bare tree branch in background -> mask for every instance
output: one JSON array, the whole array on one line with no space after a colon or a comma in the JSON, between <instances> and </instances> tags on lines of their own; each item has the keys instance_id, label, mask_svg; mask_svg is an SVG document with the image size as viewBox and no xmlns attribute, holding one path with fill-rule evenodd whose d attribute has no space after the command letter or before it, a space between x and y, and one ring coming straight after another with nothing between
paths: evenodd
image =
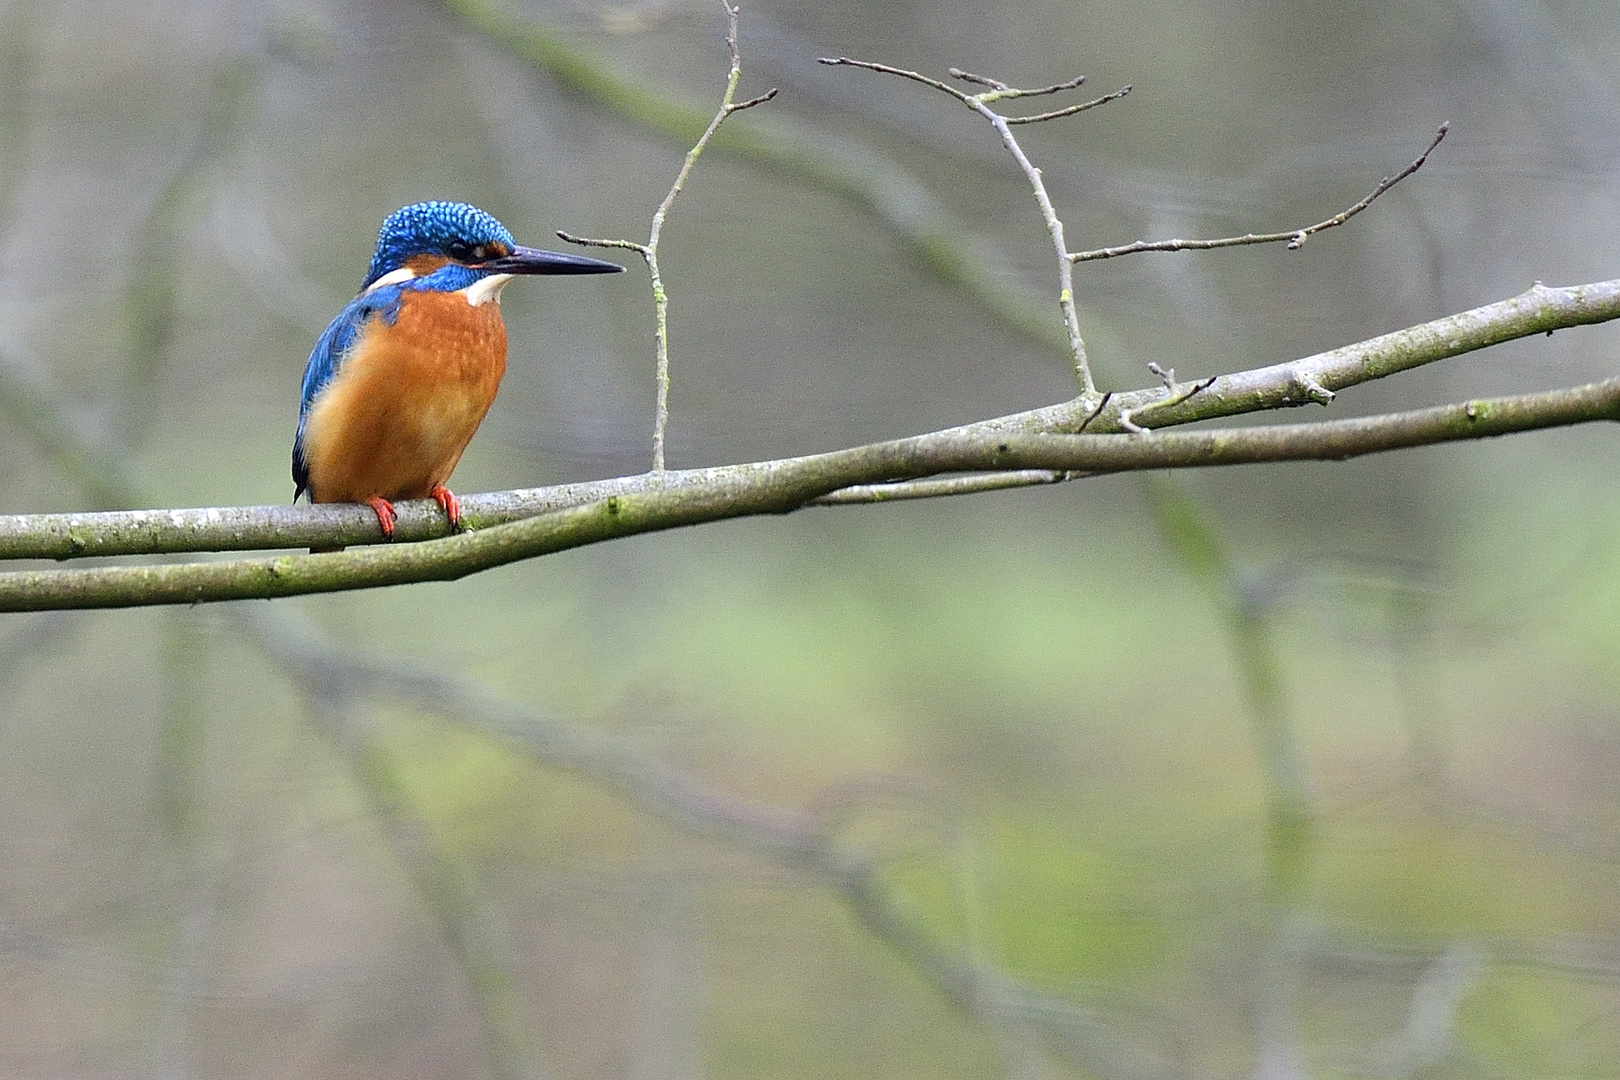
<instances>
[{"instance_id":1,"label":"bare tree branch in background","mask_svg":"<svg viewBox=\"0 0 1620 1080\"><path fill-rule=\"evenodd\" d=\"M1099 1015L985 963L921 930L882 875L878 863L840 837L835 826L843 808L836 802L823 802L814 813L731 797L675 770L627 742L498 695L459 678L425 670L419 662L368 657L348 649L304 621L257 607L240 609L240 625L318 701L360 697L403 705L499 740L547 768L571 771L603 786L666 824L784 866L832 890L874 935L891 946L953 1002L991 1027L1028 1026L1049 1036L1075 1064L1113 1080L1172 1080L1184 1074L1167 1055L1140 1046L1112 1029Z\"/></svg>"}]
</instances>

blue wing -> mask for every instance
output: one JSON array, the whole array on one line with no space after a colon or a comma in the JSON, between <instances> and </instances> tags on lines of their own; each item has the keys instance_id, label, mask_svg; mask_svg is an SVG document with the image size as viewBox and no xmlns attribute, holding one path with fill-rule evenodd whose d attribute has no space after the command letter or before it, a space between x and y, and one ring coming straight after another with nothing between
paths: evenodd
<instances>
[{"instance_id":1,"label":"blue wing","mask_svg":"<svg viewBox=\"0 0 1620 1080\"><path fill-rule=\"evenodd\" d=\"M308 489L309 472L304 453L304 430L309 409L326 386L337 376L354 347L376 318L391 325L398 316L403 284L387 286L365 293L351 301L332 322L318 340L309 358L303 378L299 418L292 454L292 474L296 484L295 501Z\"/></svg>"}]
</instances>

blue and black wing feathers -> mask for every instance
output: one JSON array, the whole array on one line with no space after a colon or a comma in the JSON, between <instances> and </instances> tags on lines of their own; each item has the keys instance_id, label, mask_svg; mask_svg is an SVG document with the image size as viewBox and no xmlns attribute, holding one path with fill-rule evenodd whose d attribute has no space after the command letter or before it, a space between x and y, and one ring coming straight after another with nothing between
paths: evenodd
<instances>
[{"instance_id":1,"label":"blue and black wing feathers","mask_svg":"<svg viewBox=\"0 0 1620 1080\"><path fill-rule=\"evenodd\" d=\"M404 285L390 285L362 294L349 303L332 322L318 340L309 358L303 378L299 418L292 454L292 474L296 484L295 501L309 488L309 469L304 454L304 431L309 410L322 391L338 374L357 343L375 319L391 325L397 317Z\"/></svg>"}]
</instances>

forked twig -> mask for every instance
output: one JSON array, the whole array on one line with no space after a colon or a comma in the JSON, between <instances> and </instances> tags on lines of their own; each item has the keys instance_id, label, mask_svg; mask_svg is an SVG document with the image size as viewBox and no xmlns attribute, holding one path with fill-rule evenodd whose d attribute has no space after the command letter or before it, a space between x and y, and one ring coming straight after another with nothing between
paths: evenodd
<instances>
[{"instance_id":1,"label":"forked twig","mask_svg":"<svg viewBox=\"0 0 1620 1080\"><path fill-rule=\"evenodd\" d=\"M1120 89L1082 103L1051 111L1027 116L1011 117L1004 117L1006 123L1010 125L1036 123L1077 114L1122 98L1132 90L1131 85L1126 85Z\"/></svg>"},{"instance_id":2,"label":"forked twig","mask_svg":"<svg viewBox=\"0 0 1620 1080\"><path fill-rule=\"evenodd\" d=\"M1130 90L1129 86L1100 98L1071 107L1022 118L1005 117L990 107L994 102L1024 97L1048 95L1076 89L1085 81L1083 76L1034 90L1017 89L994 79L951 68L952 77L989 88L975 95L920 73L883 64L840 57L819 59L824 65L856 67L910 79L953 97L989 121L1026 176L1056 250L1059 269L1059 303L1064 319L1072 358L1083 393L1089 397L1097 393L1080 330L1073 289L1072 260L1066 246L1062 224L1047 193L1040 170L1028 159L1011 131L1012 124L1036 122L1071 115L1123 97Z\"/></svg>"},{"instance_id":3,"label":"forked twig","mask_svg":"<svg viewBox=\"0 0 1620 1080\"><path fill-rule=\"evenodd\" d=\"M1049 95L1077 88L1085 82L1085 76L1079 76L1067 81L1036 89L1019 89L1011 87L1006 83L953 67L947 70L951 76L959 80L989 87L997 93L986 96L985 100L1009 99L1023 97Z\"/></svg>"},{"instance_id":4,"label":"forked twig","mask_svg":"<svg viewBox=\"0 0 1620 1080\"><path fill-rule=\"evenodd\" d=\"M953 77L963 81L991 87L993 92L975 95L981 102L988 103L994 101L1054 94L1077 88L1085 82L1085 75L1042 88L1026 90L1011 87L1002 82L952 67L948 70ZM1034 115L1004 118L1009 125L1035 123L1076 114L1121 98L1131 91L1132 87L1128 85L1118 90L1092 100L1060 109Z\"/></svg>"},{"instance_id":5,"label":"forked twig","mask_svg":"<svg viewBox=\"0 0 1620 1080\"><path fill-rule=\"evenodd\" d=\"M1445 137L1449 129L1449 123L1443 123L1422 153L1400 172L1392 176L1386 176L1368 195L1342 212L1320 222L1300 229L1262 234L1251 234L1215 239L1146 241L1068 254L1072 262L1094 261L1145 252L1171 252L1189 250L1206 250L1236 246L1285 242L1288 250L1298 250L1310 236L1343 224L1365 209L1391 188L1417 171Z\"/></svg>"},{"instance_id":6,"label":"forked twig","mask_svg":"<svg viewBox=\"0 0 1620 1080\"><path fill-rule=\"evenodd\" d=\"M606 240L580 237L558 229L557 235L563 240L581 245L631 250L641 255L649 268L655 305L656 402L651 471L657 473L665 471L665 445L669 412L668 403L670 385L667 324L668 299L658 264L657 251L663 225L674 200L681 192L699 157L723 121L734 113L765 103L777 95L777 88L739 103L734 100L741 76L738 24L739 7L722 0L728 21L727 45L730 53L730 69L721 104L705 130L687 154L673 184L653 215L648 243L642 244L625 240Z\"/></svg>"}]
</instances>

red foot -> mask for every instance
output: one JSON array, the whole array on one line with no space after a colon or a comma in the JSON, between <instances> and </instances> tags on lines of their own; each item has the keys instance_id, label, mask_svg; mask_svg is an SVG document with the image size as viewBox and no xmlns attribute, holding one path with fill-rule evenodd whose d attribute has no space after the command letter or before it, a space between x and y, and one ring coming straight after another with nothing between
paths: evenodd
<instances>
[{"instance_id":1,"label":"red foot","mask_svg":"<svg viewBox=\"0 0 1620 1080\"><path fill-rule=\"evenodd\" d=\"M387 500L379 496L371 496L366 501L376 514L384 539L392 541L394 534L397 514L392 504Z\"/></svg>"},{"instance_id":2,"label":"red foot","mask_svg":"<svg viewBox=\"0 0 1620 1080\"><path fill-rule=\"evenodd\" d=\"M461 511L457 497L443 485L439 484L434 486L429 493L441 507L447 516L452 532L460 532L461 524Z\"/></svg>"}]
</instances>

